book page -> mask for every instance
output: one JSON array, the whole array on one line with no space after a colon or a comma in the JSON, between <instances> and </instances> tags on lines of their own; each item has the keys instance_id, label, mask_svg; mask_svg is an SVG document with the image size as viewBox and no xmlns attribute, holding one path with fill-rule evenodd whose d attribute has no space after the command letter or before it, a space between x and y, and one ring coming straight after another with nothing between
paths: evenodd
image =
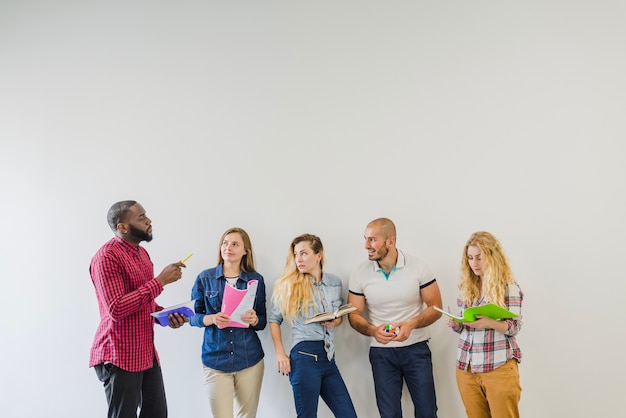
<instances>
[{"instance_id":1,"label":"book page","mask_svg":"<svg viewBox=\"0 0 626 418\"><path fill-rule=\"evenodd\" d=\"M305 323L306 324L317 322L331 321L337 318L357 310L357 309L350 304L345 304L337 308L336 312L325 312L317 314L306 320Z\"/></svg>"},{"instance_id":2,"label":"book page","mask_svg":"<svg viewBox=\"0 0 626 418\"><path fill-rule=\"evenodd\" d=\"M328 312L324 312L315 315L305 321L305 324L309 324L315 322L322 322L335 319L335 317L333 313Z\"/></svg>"},{"instance_id":3,"label":"book page","mask_svg":"<svg viewBox=\"0 0 626 418\"><path fill-rule=\"evenodd\" d=\"M453 314L442 309L437 307L438 306L433 306L434 309L449 317L450 317L458 322L463 322L463 318L461 317L456 316Z\"/></svg>"},{"instance_id":4,"label":"book page","mask_svg":"<svg viewBox=\"0 0 626 418\"><path fill-rule=\"evenodd\" d=\"M249 280L247 289L238 289L228 285L225 286L221 311L231 317L231 322L224 327L219 327L220 329L230 327L248 328L249 324L241 322L241 316L247 311L253 308L258 284L258 280Z\"/></svg>"},{"instance_id":5,"label":"book page","mask_svg":"<svg viewBox=\"0 0 626 418\"><path fill-rule=\"evenodd\" d=\"M351 304L344 304L338 308L335 314L336 317L339 317L357 310L357 308L352 306Z\"/></svg>"}]
</instances>

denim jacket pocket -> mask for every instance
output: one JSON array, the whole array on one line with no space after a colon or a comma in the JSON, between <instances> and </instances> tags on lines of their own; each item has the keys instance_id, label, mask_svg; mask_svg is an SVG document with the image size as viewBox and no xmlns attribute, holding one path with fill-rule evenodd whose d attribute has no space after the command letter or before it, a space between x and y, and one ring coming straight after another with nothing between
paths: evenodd
<instances>
[{"instance_id":1,"label":"denim jacket pocket","mask_svg":"<svg viewBox=\"0 0 626 418\"><path fill-rule=\"evenodd\" d=\"M220 292L215 290L207 290L205 293L205 299L207 303L207 307L208 307L213 311L209 313L216 313L221 311L221 301Z\"/></svg>"}]
</instances>

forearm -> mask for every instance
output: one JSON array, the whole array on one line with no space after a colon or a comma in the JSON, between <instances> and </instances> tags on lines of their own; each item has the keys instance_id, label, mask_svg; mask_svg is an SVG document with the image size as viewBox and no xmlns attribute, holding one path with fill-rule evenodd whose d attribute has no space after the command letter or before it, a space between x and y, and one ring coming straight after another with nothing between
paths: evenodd
<instances>
[{"instance_id":1,"label":"forearm","mask_svg":"<svg viewBox=\"0 0 626 418\"><path fill-rule=\"evenodd\" d=\"M375 332L376 328L371 324L361 315L355 312L348 314L348 318L349 322L353 329L362 334L366 336L373 336Z\"/></svg>"},{"instance_id":2,"label":"forearm","mask_svg":"<svg viewBox=\"0 0 626 418\"><path fill-rule=\"evenodd\" d=\"M202 321L202 326L207 327L214 325L216 325L216 318L217 314L207 314L203 316Z\"/></svg>"},{"instance_id":3,"label":"forearm","mask_svg":"<svg viewBox=\"0 0 626 418\"><path fill-rule=\"evenodd\" d=\"M505 333L508 331L508 325L506 321L496 321L494 320L491 326L492 330L493 328L494 330L504 334Z\"/></svg>"},{"instance_id":4,"label":"forearm","mask_svg":"<svg viewBox=\"0 0 626 418\"><path fill-rule=\"evenodd\" d=\"M269 326L270 328L270 332L275 350L277 354L281 354L285 353L282 338L282 334L280 329L280 325L278 323L270 322Z\"/></svg>"},{"instance_id":5,"label":"forearm","mask_svg":"<svg viewBox=\"0 0 626 418\"><path fill-rule=\"evenodd\" d=\"M162 289L157 280L151 280L141 287L129 293L122 294L123 289L115 288L107 288L103 285L99 296L105 301L109 315L115 321L122 319L138 311L148 304L153 303L155 298L161 293Z\"/></svg>"},{"instance_id":6,"label":"forearm","mask_svg":"<svg viewBox=\"0 0 626 418\"><path fill-rule=\"evenodd\" d=\"M422 328L426 327L437 321L441 317L441 313L437 311L431 306L425 310L417 316L411 319L410 322L413 328L413 329Z\"/></svg>"}]
</instances>

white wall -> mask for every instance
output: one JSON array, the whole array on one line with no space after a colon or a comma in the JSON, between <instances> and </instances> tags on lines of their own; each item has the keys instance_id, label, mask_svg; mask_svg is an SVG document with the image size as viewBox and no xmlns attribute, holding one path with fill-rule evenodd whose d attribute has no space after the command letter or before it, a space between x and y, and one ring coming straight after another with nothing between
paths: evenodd
<instances>
[{"instance_id":1,"label":"white wall","mask_svg":"<svg viewBox=\"0 0 626 418\"><path fill-rule=\"evenodd\" d=\"M387 216L397 221L399 248L426 258L437 275L446 305L454 303L462 246L471 232L486 229L501 239L525 294L524 327L520 335L523 417L618 416L626 369L622 358L626 286L623 277L626 158L625 132L625 3L614 1L470 2L286 1L0 1L0 227L5 237L0 244L0 304L5 315L1 325L0 415L4 417L104 417L105 401L102 387L86 363L99 315L87 268L92 255L110 236L105 211L118 199L137 199L154 221L154 241L146 245L157 269L194 252L182 281L167 287L157 301L165 306L186 300L197 272L214 265L219 236L227 227L240 226L249 231L270 292L281 270L291 238L306 231L320 235L326 247L327 269L345 278L367 256L362 248L363 227L374 217ZM201 329L156 329L156 343L162 358L171 417L210 415L200 379ZM344 324L338 335L338 362L361 417L376 417L366 339ZM455 339L441 320L430 328L441 418L464 417L454 378ZM260 417L294 417L289 381L275 372L273 347L267 330L260 335L267 353ZM410 403L405 395L405 416L411 416ZM332 416L323 405L319 417Z\"/></svg>"}]
</instances>

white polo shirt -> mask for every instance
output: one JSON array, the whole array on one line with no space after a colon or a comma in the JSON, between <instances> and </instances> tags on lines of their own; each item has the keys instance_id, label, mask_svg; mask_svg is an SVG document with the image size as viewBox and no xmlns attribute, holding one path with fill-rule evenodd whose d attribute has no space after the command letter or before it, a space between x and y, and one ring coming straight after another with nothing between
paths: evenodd
<instances>
[{"instance_id":1,"label":"white polo shirt","mask_svg":"<svg viewBox=\"0 0 626 418\"><path fill-rule=\"evenodd\" d=\"M421 290L437 281L430 269L420 258L406 254L398 249L398 257L396 265L387 277L376 261L368 261L363 263L352 272L349 282L349 291L354 294L364 296L371 323L376 326L383 324L392 324L418 316L426 307L421 297ZM384 344L377 342L375 338L371 338L370 347L399 347L411 345L428 339L429 335L427 328L413 329L408 339L402 342L394 341Z\"/></svg>"}]
</instances>

